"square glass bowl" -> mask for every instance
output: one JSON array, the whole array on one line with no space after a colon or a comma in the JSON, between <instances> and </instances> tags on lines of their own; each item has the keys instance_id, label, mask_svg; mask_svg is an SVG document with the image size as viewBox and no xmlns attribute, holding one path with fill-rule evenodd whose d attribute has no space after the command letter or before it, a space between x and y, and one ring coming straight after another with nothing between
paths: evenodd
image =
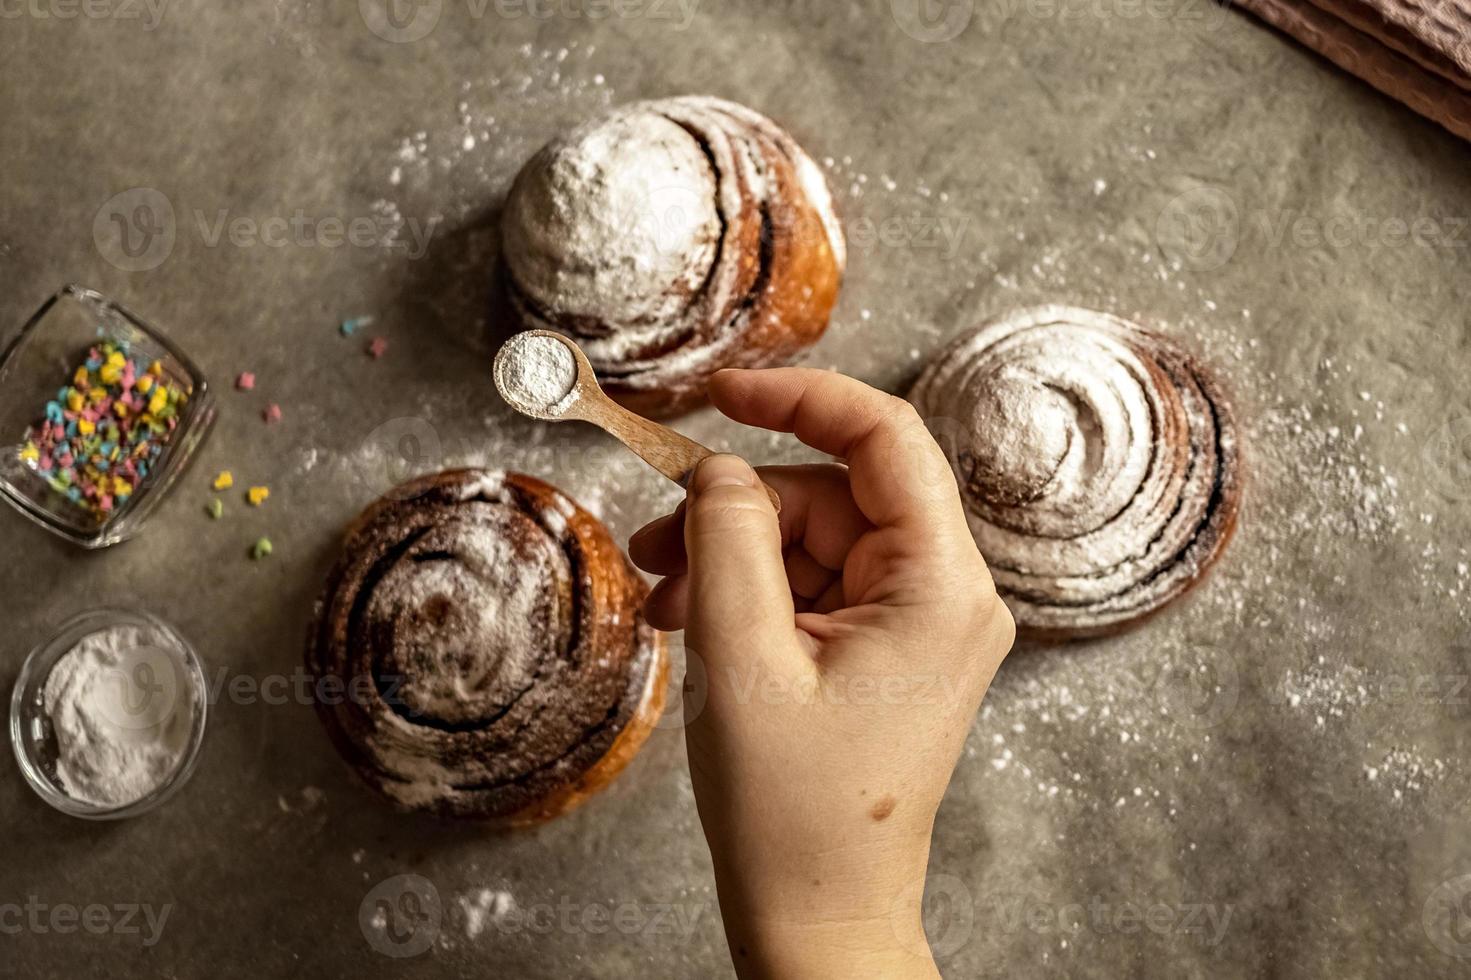
<instances>
[{"instance_id":1,"label":"square glass bowl","mask_svg":"<svg viewBox=\"0 0 1471 980\"><path fill-rule=\"evenodd\" d=\"M0 356L0 495L34 522L88 549L113 545L137 534L195 457L211 427L216 413L212 391L199 368L157 329L95 291L69 284L45 302ZM160 455L129 497L121 498L105 517L97 516L56 489L34 463L21 457L28 430L45 417L47 403L55 401L93 345L111 340L161 368L163 379L188 395Z\"/></svg>"}]
</instances>

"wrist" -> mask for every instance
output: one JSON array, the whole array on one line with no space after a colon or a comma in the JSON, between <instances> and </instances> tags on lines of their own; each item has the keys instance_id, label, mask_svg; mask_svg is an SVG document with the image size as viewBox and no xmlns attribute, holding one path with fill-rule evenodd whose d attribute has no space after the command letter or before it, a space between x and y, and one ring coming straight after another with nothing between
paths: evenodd
<instances>
[{"instance_id":1,"label":"wrist","mask_svg":"<svg viewBox=\"0 0 1471 980\"><path fill-rule=\"evenodd\" d=\"M733 961L741 980L827 978L843 975L902 979L939 977L923 928L921 910L923 871L921 865L918 888L883 884L872 879L859 883L806 881L806 887L794 887L793 881L755 885L745 877L717 874L717 889Z\"/></svg>"},{"instance_id":2,"label":"wrist","mask_svg":"<svg viewBox=\"0 0 1471 980\"><path fill-rule=\"evenodd\" d=\"M726 930L736 971L741 980L808 980L827 980L839 976L882 977L891 980L932 980L939 976L916 910L902 923L891 915L874 922L788 923L779 925L726 916Z\"/></svg>"}]
</instances>

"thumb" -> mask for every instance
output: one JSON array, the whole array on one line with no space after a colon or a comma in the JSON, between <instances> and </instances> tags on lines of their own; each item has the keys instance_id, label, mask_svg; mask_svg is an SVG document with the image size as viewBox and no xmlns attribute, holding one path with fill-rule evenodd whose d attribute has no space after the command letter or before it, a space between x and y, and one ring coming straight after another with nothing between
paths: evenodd
<instances>
[{"instance_id":1,"label":"thumb","mask_svg":"<svg viewBox=\"0 0 1471 980\"><path fill-rule=\"evenodd\" d=\"M687 632L690 646L708 659L718 659L728 651L739 649L768 654L792 639L795 612L783 560L778 517L756 472L743 460L730 454L709 457L696 468L691 481L685 519L685 540L688 563L689 602Z\"/></svg>"}]
</instances>

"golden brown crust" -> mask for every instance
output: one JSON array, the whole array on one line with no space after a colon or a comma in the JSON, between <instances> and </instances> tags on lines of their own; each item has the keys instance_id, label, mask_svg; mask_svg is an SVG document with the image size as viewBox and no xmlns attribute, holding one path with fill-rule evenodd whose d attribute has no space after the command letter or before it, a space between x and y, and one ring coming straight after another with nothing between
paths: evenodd
<instances>
[{"instance_id":1,"label":"golden brown crust","mask_svg":"<svg viewBox=\"0 0 1471 980\"><path fill-rule=\"evenodd\" d=\"M336 747L371 787L404 808L519 826L565 812L608 784L636 753L663 703L667 661L662 639L641 617L646 587L600 522L550 485L524 475L457 469L410 481L366 509L349 527L345 548L327 583L306 657L319 691L318 711Z\"/></svg>"}]
</instances>

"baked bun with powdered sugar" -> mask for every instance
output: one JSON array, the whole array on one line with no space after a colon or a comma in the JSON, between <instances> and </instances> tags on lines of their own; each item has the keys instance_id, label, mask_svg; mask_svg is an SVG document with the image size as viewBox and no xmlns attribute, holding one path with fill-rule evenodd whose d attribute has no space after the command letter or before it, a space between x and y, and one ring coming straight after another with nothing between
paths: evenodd
<instances>
[{"instance_id":1,"label":"baked bun with powdered sugar","mask_svg":"<svg viewBox=\"0 0 1471 980\"><path fill-rule=\"evenodd\" d=\"M1234 413L1214 373L1172 340L1120 318L1083 309L1049 306L1004 316L958 337L927 364L909 396L953 462L972 533L1022 634L1069 640L1117 632L1160 609L1197 583L1220 555L1234 530L1242 498L1242 470Z\"/></svg>"},{"instance_id":2,"label":"baked bun with powdered sugar","mask_svg":"<svg viewBox=\"0 0 1471 980\"><path fill-rule=\"evenodd\" d=\"M662 638L645 622L641 609L647 588L600 521L552 486L529 476L457 469L410 481L369 507L350 527L343 551L328 581L309 640L307 666L317 685L319 714L339 751L371 787L400 807L515 826L536 823L569 811L612 781L638 752L661 714L669 668Z\"/></svg>"},{"instance_id":3,"label":"baked bun with powdered sugar","mask_svg":"<svg viewBox=\"0 0 1471 980\"><path fill-rule=\"evenodd\" d=\"M824 178L817 166L786 132L769 119L741 105L711 97L688 96L624 105L552 140L523 167L511 190L502 222L510 295L525 327L558 330L574 338L588 355L605 390L619 402L647 416L667 416L702 403L707 377L725 367L768 367L787 363L824 334L847 260L845 243Z\"/></svg>"}]
</instances>

